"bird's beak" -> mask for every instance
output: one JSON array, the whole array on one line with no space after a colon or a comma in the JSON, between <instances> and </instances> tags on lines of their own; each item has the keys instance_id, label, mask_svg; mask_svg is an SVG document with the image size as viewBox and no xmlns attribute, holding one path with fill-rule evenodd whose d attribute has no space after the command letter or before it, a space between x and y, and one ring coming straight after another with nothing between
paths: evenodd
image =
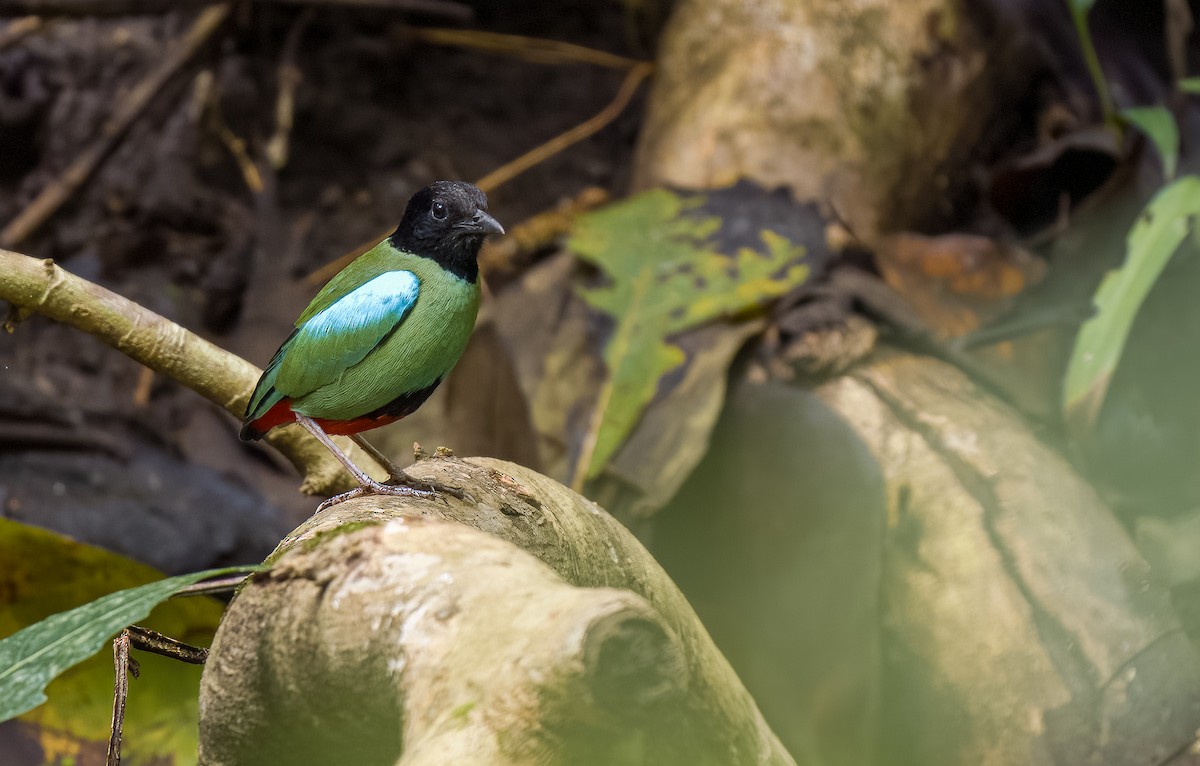
<instances>
[{"instance_id":1,"label":"bird's beak","mask_svg":"<svg viewBox=\"0 0 1200 766\"><path fill-rule=\"evenodd\" d=\"M466 225L473 231L484 235L495 234L504 234L505 230L495 219L486 212L481 210L477 210L472 218Z\"/></svg>"}]
</instances>

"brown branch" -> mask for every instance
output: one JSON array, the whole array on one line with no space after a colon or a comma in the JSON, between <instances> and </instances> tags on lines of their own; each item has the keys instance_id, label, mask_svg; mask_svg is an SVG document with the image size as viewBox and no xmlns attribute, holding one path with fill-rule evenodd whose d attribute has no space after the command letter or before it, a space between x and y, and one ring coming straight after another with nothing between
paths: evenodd
<instances>
[{"instance_id":1,"label":"brown branch","mask_svg":"<svg viewBox=\"0 0 1200 766\"><path fill-rule=\"evenodd\" d=\"M184 328L127 299L65 271L50 260L39 260L0 248L0 299L12 303L22 317L36 312L90 334L142 364L190 388L232 414L240 418L261 371L257 367L199 337ZM350 478L326 449L300 429L287 428L272 432L267 438L305 477L303 489L314 494L327 494L351 487Z\"/></svg>"},{"instance_id":2,"label":"brown branch","mask_svg":"<svg viewBox=\"0 0 1200 766\"><path fill-rule=\"evenodd\" d=\"M155 631L131 624L123 633L128 635L132 647L137 649L173 659L190 664L204 664L208 658L208 649L191 645L169 637Z\"/></svg>"},{"instance_id":3,"label":"brown branch","mask_svg":"<svg viewBox=\"0 0 1200 766\"><path fill-rule=\"evenodd\" d=\"M36 16L28 16L11 20L0 32L0 52L16 44L31 34L47 27L48 23Z\"/></svg>"},{"instance_id":4,"label":"brown branch","mask_svg":"<svg viewBox=\"0 0 1200 766\"><path fill-rule=\"evenodd\" d=\"M205 581L181 588L172 597L181 597L205 595L212 595L233 592L251 575L236 575L228 577Z\"/></svg>"},{"instance_id":5,"label":"brown branch","mask_svg":"<svg viewBox=\"0 0 1200 766\"><path fill-rule=\"evenodd\" d=\"M641 82L653 72L653 64L641 62L630 70L613 101L593 117L548 141L525 154L493 171L475 183L484 192L500 186L572 145L593 135L611 123L628 105Z\"/></svg>"},{"instance_id":6,"label":"brown branch","mask_svg":"<svg viewBox=\"0 0 1200 766\"><path fill-rule=\"evenodd\" d=\"M287 165L289 151L289 140L294 121L295 93L302 79L302 73L297 60L300 44L304 34L315 16L314 8L306 8L294 23L287 34L277 74L278 88L275 112L276 124L274 133L266 144L264 151L267 160L276 172Z\"/></svg>"},{"instance_id":7,"label":"brown branch","mask_svg":"<svg viewBox=\"0 0 1200 766\"><path fill-rule=\"evenodd\" d=\"M601 111L584 122L553 138L538 147L493 171L474 184L485 192L489 192L572 145L593 135L608 125L625 109L643 80L653 72L653 65L643 61L630 70L613 100ZM360 255L373 247L390 234L389 230L384 232L318 269L307 276L305 281L309 284L322 284Z\"/></svg>"},{"instance_id":8,"label":"brown branch","mask_svg":"<svg viewBox=\"0 0 1200 766\"><path fill-rule=\"evenodd\" d=\"M60 177L40 192L34 201L0 231L0 246L11 247L25 239L54 214L92 175L117 146L131 126L168 82L184 67L228 17L231 5L223 4L207 8L200 13L191 27L178 42L170 45L170 52L160 67L146 77L118 104L111 117L101 126L98 137L66 170Z\"/></svg>"},{"instance_id":9,"label":"brown branch","mask_svg":"<svg viewBox=\"0 0 1200 766\"><path fill-rule=\"evenodd\" d=\"M128 626L113 640L115 674L113 707L109 744L105 766L119 766L121 758L120 754L123 736L123 726L128 696L128 678L131 673L135 678L139 676L138 663L129 656L131 647L192 664L204 664L208 656L208 650L181 642L154 631L136 626Z\"/></svg>"},{"instance_id":10,"label":"brown branch","mask_svg":"<svg viewBox=\"0 0 1200 766\"><path fill-rule=\"evenodd\" d=\"M565 199L553 208L539 213L509 228L505 236L485 242L479 258L480 268L488 279L505 276L517 272L531 261L534 254L552 247L569 232L574 221L581 214L607 203L610 199L608 192L600 187L587 187L574 197Z\"/></svg>"},{"instance_id":11,"label":"brown branch","mask_svg":"<svg viewBox=\"0 0 1200 766\"><path fill-rule=\"evenodd\" d=\"M213 0L6 0L0 10L0 16L34 14L46 16L88 17L104 17L159 13L210 5ZM369 8L412 12L463 22L474 20L474 12L469 6L450 0L251 0L255 2L281 4L298 4Z\"/></svg>"}]
</instances>

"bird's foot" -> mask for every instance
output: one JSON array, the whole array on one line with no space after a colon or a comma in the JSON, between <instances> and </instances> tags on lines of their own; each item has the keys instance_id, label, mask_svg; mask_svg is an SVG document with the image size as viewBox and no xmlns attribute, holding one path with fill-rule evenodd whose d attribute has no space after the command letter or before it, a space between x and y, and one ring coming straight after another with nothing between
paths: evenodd
<instances>
[{"instance_id":1,"label":"bird's foot","mask_svg":"<svg viewBox=\"0 0 1200 766\"><path fill-rule=\"evenodd\" d=\"M424 498L432 498L436 496L436 490L432 488L416 487L403 484L381 483L373 481L365 483L347 492L331 497L320 504L316 510L317 513L354 498L372 495L406 496Z\"/></svg>"},{"instance_id":2,"label":"bird's foot","mask_svg":"<svg viewBox=\"0 0 1200 766\"><path fill-rule=\"evenodd\" d=\"M462 489L444 484L435 480L418 479L401 470L391 475L384 486L404 487L419 491L445 494L464 500L466 496Z\"/></svg>"}]
</instances>

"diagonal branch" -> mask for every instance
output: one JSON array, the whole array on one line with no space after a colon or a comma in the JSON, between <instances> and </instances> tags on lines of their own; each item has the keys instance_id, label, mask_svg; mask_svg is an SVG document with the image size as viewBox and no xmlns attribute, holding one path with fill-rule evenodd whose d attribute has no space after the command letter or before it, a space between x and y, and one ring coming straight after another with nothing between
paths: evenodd
<instances>
[{"instance_id":1,"label":"diagonal branch","mask_svg":"<svg viewBox=\"0 0 1200 766\"><path fill-rule=\"evenodd\" d=\"M50 260L40 260L0 248L0 299L14 304L19 318L38 313L88 333L142 364L185 385L232 414L240 418L261 371L257 367L155 313L100 286L69 273ZM348 488L349 477L325 449L300 429L287 428L272 432L267 438L305 477L303 490L316 494L326 494Z\"/></svg>"}]
</instances>

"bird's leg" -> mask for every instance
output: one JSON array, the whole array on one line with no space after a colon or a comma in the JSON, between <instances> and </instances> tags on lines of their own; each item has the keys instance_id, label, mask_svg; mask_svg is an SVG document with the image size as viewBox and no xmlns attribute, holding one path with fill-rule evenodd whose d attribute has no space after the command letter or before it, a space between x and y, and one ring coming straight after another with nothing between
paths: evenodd
<instances>
[{"instance_id":1,"label":"bird's leg","mask_svg":"<svg viewBox=\"0 0 1200 766\"><path fill-rule=\"evenodd\" d=\"M387 484L404 486L419 490L443 492L459 499L465 499L465 495L461 489L443 484L434 480L419 479L410 475L403 469L398 466L380 450L372 444L362 434L353 434L349 438L389 473Z\"/></svg>"},{"instance_id":2,"label":"bird's leg","mask_svg":"<svg viewBox=\"0 0 1200 766\"><path fill-rule=\"evenodd\" d=\"M378 494L423 497L433 497L433 491L402 485L383 484L374 480L364 472L341 450L315 421L308 417L297 413L296 418L298 422L334 454L334 455L353 476L359 484L357 488L330 498L320 504L317 508L317 512L355 497L373 494Z\"/></svg>"}]
</instances>

